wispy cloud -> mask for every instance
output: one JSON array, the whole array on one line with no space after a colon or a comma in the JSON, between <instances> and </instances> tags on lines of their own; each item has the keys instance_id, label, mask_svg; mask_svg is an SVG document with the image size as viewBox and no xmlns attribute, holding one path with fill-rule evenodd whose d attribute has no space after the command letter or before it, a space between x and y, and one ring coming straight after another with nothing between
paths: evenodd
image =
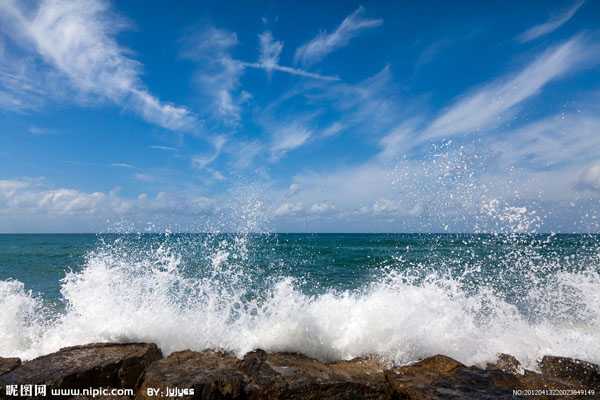
<instances>
[{"instance_id":1,"label":"wispy cloud","mask_svg":"<svg viewBox=\"0 0 600 400\"><path fill-rule=\"evenodd\" d=\"M133 164L125 163L111 163L110 165L111 167L122 168L132 169L136 169L138 168L132 165Z\"/></svg>"},{"instance_id":2,"label":"wispy cloud","mask_svg":"<svg viewBox=\"0 0 600 400\"><path fill-rule=\"evenodd\" d=\"M25 49L37 53L45 63L67 78L73 88L82 94L96 96L132 110L148 122L173 130L192 130L197 122L195 116L186 108L162 102L147 90L141 80L141 64L128 56L129 52L117 43L115 35L127 25L112 13L107 2L100 0L78 0L67 2L46 0L39 3L39 7L35 10L26 9L30 3L7 0L0 3L0 17L3 21L3 27L13 39Z\"/></svg>"},{"instance_id":3,"label":"wispy cloud","mask_svg":"<svg viewBox=\"0 0 600 400\"><path fill-rule=\"evenodd\" d=\"M543 87L579 67L589 54L588 50L582 38L577 36L543 53L519 72L502 78L473 91L457 101L436 118L424 132L423 139L446 137L480 131L497 127L502 122L509 112L514 110L519 104L540 93Z\"/></svg>"},{"instance_id":4,"label":"wispy cloud","mask_svg":"<svg viewBox=\"0 0 600 400\"><path fill-rule=\"evenodd\" d=\"M295 57L296 62L306 65L310 65L319 62L329 54L339 48L346 46L352 38L358 35L362 30L377 27L383 24L383 19L368 19L363 17L364 11L364 7L360 7L343 20L336 30L331 33L323 32L319 33L316 37L296 50Z\"/></svg>"},{"instance_id":5,"label":"wispy cloud","mask_svg":"<svg viewBox=\"0 0 600 400\"><path fill-rule=\"evenodd\" d=\"M168 151L173 152L177 151L177 149L173 147L169 146L157 145L152 145L148 147L156 150Z\"/></svg>"},{"instance_id":6,"label":"wispy cloud","mask_svg":"<svg viewBox=\"0 0 600 400\"><path fill-rule=\"evenodd\" d=\"M240 83L239 81L243 71L243 66L231 56L231 52L238 43L238 39L235 33L212 27L199 32L184 38L184 46L183 53L184 57L197 61L200 69L197 75L197 80L203 93L209 97L210 110L212 115L229 126L235 126L239 123L241 116L241 105L245 99L239 89Z\"/></svg>"},{"instance_id":7,"label":"wispy cloud","mask_svg":"<svg viewBox=\"0 0 600 400\"><path fill-rule=\"evenodd\" d=\"M276 162L289 152L306 144L311 137L313 132L298 122L294 122L278 128L274 131L273 138L270 148L271 160Z\"/></svg>"},{"instance_id":8,"label":"wispy cloud","mask_svg":"<svg viewBox=\"0 0 600 400\"><path fill-rule=\"evenodd\" d=\"M330 81L337 81L341 79L336 76L330 76L313 73L304 70L291 67L276 65L272 65L268 67L261 63L256 63L240 62L240 65L250 68L259 69L263 69L268 71L277 71L287 73L293 75L321 80Z\"/></svg>"},{"instance_id":9,"label":"wispy cloud","mask_svg":"<svg viewBox=\"0 0 600 400\"><path fill-rule=\"evenodd\" d=\"M220 135L212 138L212 143L214 147L213 153L206 155L197 155L192 158L192 166L199 169L203 169L207 167L215 161L220 155L224 146L227 141L227 137Z\"/></svg>"},{"instance_id":10,"label":"wispy cloud","mask_svg":"<svg viewBox=\"0 0 600 400\"><path fill-rule=\"evenodd\" d=\"M550 33L556 30L569 21L577 12L581 8L585 2L584 0L578 0L567 9L551 18L546 22L532 27L518 36L518 40L523 43L533 40Z\"/></svg>"},{"instance_id":11,"label":"wispy cloud","mask_svg":"<svg viewBox=\"0 0 600 400\"><path fill-rule=\"evenodd\" d=\"M327 127L321 132L321 136L324 137L331 137L335 136L339 134L344 130L345 126L344 124L336 121Z\"/></svg>"},{"instance_id":12,"label":"wispy cloud","mask_svg":"<svg viewBox=\"0 0 600 400\"><path fill-rule=\"evenodd\" d=\"M600 192L600 163L593 163L582 170L578 177L576 184L576 188L580 190L587 190L596 191Z\"/></svg>"},{"instance_id":13,"label":"wispy cloud","mask_svg":"<svg viewBox=\"0 0 600 400\"><path fill-rule=\"evenodd\" d=\"M514 165L518 164L533 169L557 168L565 165L579 165L591 162L597 159L600 152L600 136L596 133L600 132L600 119L595 112L591 112L591 107L587 107L587 112L578 111L564 112L560 114L547 117L523 126L494 138L489 146L501 153L505 165Z\"/></svg>"},{"instance_id":14,"label":"wispy cloud","mask_svg":"<svg viewBox=\"0 0 600 400\"><path fill-rule=\"evenodd\" d=\"M270 71L274 66L278 65L279 61L280 55L283 49L283 42L274 40L271 31L266 31L259 35L260 49L260 53L259 62L264 66L267 71Z\"/></svg>"},{"instance_id":15,"label":"wispy cloud","mask_svg":"<svg viewBox=\"0 0 600 400\"><path fill-rule=\"evenodd\" d=\"M279 65L279 59L284 46L283 42L274 40L271 32L267 31L259 35L260 50L259 61L256 63L244 62L240 62L241 65L248 68L263 69L270 75L272 71L276 71L298 76L320 80L333 81L339 80L338 76L328 76L310 72L302 69Z\"/></svg>"}]
</instances>

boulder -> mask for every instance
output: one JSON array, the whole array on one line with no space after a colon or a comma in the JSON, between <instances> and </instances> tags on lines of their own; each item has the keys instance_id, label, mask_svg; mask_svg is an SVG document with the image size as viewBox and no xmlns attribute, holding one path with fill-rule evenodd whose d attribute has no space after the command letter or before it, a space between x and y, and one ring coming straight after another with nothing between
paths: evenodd
<instances>
[{"instance_id":1,"label":"boulder","mask_svg":"<svg viewBox=\"0 0 600 400\"><path fill-rule=\"evenodd\" d=\"M4 358L0 357L0 375L6 374L21 365L21 360L18 358Z\"/></svg>"},{"instance_id":2,"label":"boulder","mask_svg":"<svg viewBox=\"0 0 600 400\"><path fill-rule=\"evenodd\" d=\"M0 376L0 390L4 391L5 385L38 384L48 385L48 390L52 388L82 388L97 387L128 388L135 389L141 373L153 362L163 357L161 352L155 344L140 343L98 343L64 348L55 353L43 356L24 363L10 372Z\"/></svg>"},{"instance_id":3,"label":"boulder","mask_svg":"<svg viewBox=\"0 0 600 400\"><path fill-rule=\"evenodd\" d=\"M495 364L488 364L488 369L497 369L503 372L514 375L524 375L525 371L520 362L513 356L508 354L500 353Z\"/></svg>"},{"instance_id":4,"label":"boulder","mask_svg":"<svg viewBox=\"0 0 600 400\"><path fill-rule=\"evenodd\" d=\"M240 367L248 377L248 384L246 388L246 395L251 399L290 399L307 400L328 399L332 400L353 399L386 399L391 398L391 391L385 380L383 369L376 362L362 359L326 364L314 359L295 353L274 353L268 354L261 349L247 354L240 363Z\"/></svg>"},{"instance_id":5,"label":"boulder","mask_svg":"<svg viewBox=\"0 0 600 400\"><path fill-rule=\"evenodd\" d=\"M391 394L383 374L383 368L374 361L361 359L327 364L300 354L292 353L276 353L268 354L261 350L250 352L241 361L229 353L207 350L202 352L186 351L174 353L168 357L152 364L144 373L137 394L137 399L148 399L157 395L176 395L183 399L316 399L389 399ZM179 388L181 393L168 392L168 389Z\"/></svg>"},{"instance_id":6,"label":"boulder","mask_svg":"<svg viewBox=\"0 0 600 400\"><path fill-rule=\"evenodd\" d=\"M385 372L385 377L398 397L402 399L421 400L467 399L471 400L512 399L512 391L509 387L517 382L511 376L497 369L489 370L466 366L457 361L442 355L436 355L410 365L390 369Z\"/></svg>"},{"instance_id":7,"label":"boulder","mask_svg":"<svg viewBox=\"0 0 600 400\"><path fill-rule=\"evenodd\" d=\"M176 352L163 359L152 364L143 374L136 398L145 399L167 396L177 397L181 399L236 399L241 398L247 377L238 368L239 360L233 355L218 351L207 350L202 352L186 351ZM171 392L175 388L180 389L179 393Z\"/></svg>"},{"instance_id":8,"label":"boulder","mask_svg":"<svg viewBox=\"0 0 600 400\"><path fill-rule=\"evenodd\" d=\"M558 379L567 383L589 389L600 389L600 366L581 360L571 358L552 356L544 356L539 364L543 377Z\"/></svg>"}]
</instances>

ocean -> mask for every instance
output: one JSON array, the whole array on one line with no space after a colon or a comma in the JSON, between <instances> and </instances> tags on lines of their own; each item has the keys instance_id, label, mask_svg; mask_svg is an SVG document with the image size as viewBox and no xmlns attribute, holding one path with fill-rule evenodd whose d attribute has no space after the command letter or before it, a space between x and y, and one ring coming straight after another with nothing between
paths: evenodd
<instances>
[{"instance_id":1,"label":"ocean","mask_svg":"<svg viewBox=\"0 0 600 400\"><path fill-rule=\"evenodd\" d=\"M322 360L350 359L361 356L375 356L391 363L402 364L440 353L470 364L486 364L500 352L512 354L533 369L537 359L546 354L574 357L600 363L600 236L577 234L183 234L73 234L0 235L0 356L16 356L28 359L71 345L105 341L155 341L165 353L186 349L220 348L240 355L257 348L273 351L297 351Z\"/></svg>"}]
</instances>

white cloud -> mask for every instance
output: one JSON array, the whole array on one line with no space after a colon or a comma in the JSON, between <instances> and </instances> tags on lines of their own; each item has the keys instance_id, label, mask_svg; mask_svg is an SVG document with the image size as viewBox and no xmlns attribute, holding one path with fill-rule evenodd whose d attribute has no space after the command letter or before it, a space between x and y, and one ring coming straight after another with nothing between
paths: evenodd
<instances>
[{"instance_id":1,"label":"white cloud","mask_svg":"<svg viewBox=\"0 0 600 400\"><path fill-rule=\"evenodd\" d=\"M391 122L397 122L403 111L398 105L398 98L393 81L390 67L386 66L377 73L359 82L352 84L342 82L329 84L315 83L308 85L303 93L310 107L327 108L340 113L340 118L343 122L343 129L347 129L359 127L370 134L375 136L383 128L387 128ZM334 125L332 129L341 128Z\"/></svg>"},{"instance_id":2,"label":"white cloud","mask_svg":"<svg viewBox=\"0 0 600 400\"><path fill-rule=\"evenodd\" d=\"M246 141L240 140L235 143L235 146L228 146L226 151L232 158L230 166L237 170L244 170L250 167L254 162L265 150L265 145L258 141Z\"/></svg>"},{"instance_id":3,"label":"white cloud","mask_svg":"<svg viewBox=\"0 0 600 400\"><path fill-rule=\"evenodd\" d=\"M214 147L213 153L208 155L197 155L192 158L192 164L195 168L202 169L206 168L216 160L220 155L223 148L227 141L226 137L222 135L212 137L212 143Z\"/></svg>"},{"instance_id":4,"label":"white cloud","mask_svg":"<svg viewBox=\"0 0 600 400\"><path fill-rule=\"evenodd\" d=\"M145 182L146 183L155 181L157 179L153 176L148 174L142 173L135 173L134 175L134 179L141 182Z\"/></svg>"},{"instance_id":5,"label":"white cloud","mask_svg":"<svg viewBox=\"0 0 600 400\"><path fill-rule=\"evenodd\" d=\"M342 132L345 127L345 125L341 123L336 121L327 127L321 132L321 136L326 137L330 137L335 136Z\"/></svg>"},{"instance_id":6,"label":"white cloud","mask_svg":"<svg viewBox=\"0 0 600 400\"><path fill-rule=\"evenodd\" d=\"M149 146L149 148L157 150L161 150L166 151L173 152L177 151L177 149L173 147L169 146L157 145L153 145Z\"/></svg>"},{"instance_id":7,"label":"white cloud","mask_svg":"<svg viewBox=\"0 0 600 400\"><path fill-rule=\"evenodd\" d=\"M274 215L278 217L284 217L295 216L301 213L304 209L302 203L296 203L284 202L274 211Z\"/></svg>"},{"instance_id":8,"label":"white cloud","mask_svg":"<svg viewBox=\"0 0 600 400\"><path fill-rule=\"evenodd\" d=\"M283 47L283 42L274 40L271 32L267 31L259 35L260 52L259 57L259 62L255 63L243 62L239 63L244 67L265 70L270 76L273 71L283 72L289 74L309 78L328 81L336 81L340 79L336 76L329 76L313 73L300 69L280 65L279 60Z\"/></svg>"},{"instance_id":9,"label":"white cloud","mask_svg":"<svg viewBox=\"0 0 600 400\"><path fill-rule=\"evenodd\" d=\"M109 166L120 168L136 169L136 167L130 164L126 163L113 163Z\"/></svg>"},{"instance_id":10,"label":"white cloud","mask_svg":"<svg viewBox=\"0 0 600 400\"><path fill-rule=\"evenodd\" d=\"M580 189L598 191L600 191L600 163L595 163L585 168L580 174L577 181L577 187Z\"/></svg>"},{"instance_id":11,"label":"white cloud","mask_svg":"<svg viewBox=\"0 0 600 400\"><path fill-rule=\"evenodd\" d=\"M502 159L506 165L523 164L528 167L536 169L561 166L563 164L575 165L588 162L600 155L600 119L595 112L588 111L584 112L573 111L551 116L523 126L512 131L505 132L491 140L489 146L502 154Z\"/></svg>"},{"instance_id":12,"label":"white cloud","mask_svg":"<svg viewBox=\"0 0 600 400\"><path fill-rule=\"evenodd\" d=\"M78 230L72 223L77 222L77 226L94 226L94 230L106 230L108 219L120 218L145 224L151 221L157 221L164 215L168 224L172 221L171 216L180 214L185 222L185 216L211 213L215 206L214 200L207 197L189 192L185 194L160 192L153 197L143 193L133 199L120 196L117 189L107 192L87 192L72 188L58 188L47 185L43 179L17 179L15 180L0 180L0 220L10 225L0 225L0 231L10 230L11 221L18 223L48 223L48 231L54 231L66 221L66 231ZM150 175L136 175L135 178L147 181ZM23 227L14 224L13 231L23 231ZM41 229L39 225L32 225L37 230ZM26 216L25 220L18 216Z\"/></svg>"},{"instance_id":13,"label":"white cloud","mask_svg":"<svg viewBox=\"0 0 600 400\"><path fill-rule=\"evenodd\" d=\"M3 20L4 27L15 41L22 46L24 50L36 52L45 63L67 78L71 86L83 95L92 96L115 103L138 114L147 121L168 129L185 131L194 129L197 122L195 116L186 108L162 102L151 94L144 86L141 80L141 64L128 56L129 52L117 43L115 36L126 24L112 13L107 2L100 0L78 0L66 2L49 0L41 1L37 10L26 10L26 3L7 0L0 4L0 16Z\"/></svg>"},{"instance_id":14,"label":"white cloud","mask_svg":"<svg viewBox=\"0 0 600 400\"><path fill-rule=\"evenodd\" d=\"M185 39L183 55L199 63L200 70L197 75L197 80L204 94L210 98L210 109L213 116L231 126L236 126L240 122L241 106L242 100L239 91L240 80L243 70L243 66L231 57L231 51L239 43L236 33L211 27L201 32L190 36Z\"/></svg>"},{"instance_id":15,"label":"white cloud","mask_svg":"<svg viewBox=\"0 0 600 400\"><path fill-rule=\"evenodd\" d=\"M267 31L259 35L260 49L260 54L259 61L265 68L269 73L274 66L278 65L281 52L283 48L283 42L274 40L271 32Z\"/></svg>"},{"instance_id":16,"label":"white cloud","mask_svg":"<svg viewBox=\"0 0 600 400\"><path fill-rule=\"evenodd\" d=\"M309 78L327 81L336 81L341 80L336 76L330 76L313 73L303 70L295 68L285 66L277 65L267 65L260 63L256 63L240 62L240 65L244 67L258 69L263 69L269 71L277 71L287 73L293 75Z\"/></svg>"},{"instance_id":17,"label":"white cloud","mask_svg":"<svg viewBox=\"0 0 600 400\"><path fill-rule=\"evenodd\" d=\"M438 138L481 131L496 127L502 122L509 112L514 111L515 107L530 98L540 93L543 87L579 67L589 54L587 49L580 37L575 37L541 54L532 62L516 74L501 78L474 91L457 101L436 118L424 132L424 139Z\"/></svg>"},{"instance_id":18,"label":"white cloud","mask_svg":"<svg viewBox=\"0 0 600 400\"><path fill-rule=\"evenodd\" d=\"M313 39L296 50L295 57L296 62L306 65L313 64L321 60L330 53L339 48L346 46L352 38L358 35L362 30L377 27L383 24L383 19L368 19L363 17L364 10L363 6L359 8L343 20L336 30L331 33L322 32Z\"/></svg>"},{"instance_id":19,"label":"white cloud","mask_svg":"<svg viewBox=\"0 0 600 400\"><path fill-rule=\"evenodd\" d=\"M576 13L585 2L584 0L578 0L572 4L569 8L565 10L561 13L551 18L546 22L532 27L518 36L518 40L523 43L533 40L550 33L556 30L569 21Z\"/></svg>"},{"instance_id":20,"label":"white cloud","mask_svg":"<svg viewBox=\"0 0 600 400\"><path fill-rule=\"evenodd\" d=\"M336 205L330 202L320 202L313 204L308 210L309 214L318 215L323 215L331 213L335 211L336 211Z\"/></svg>"},{"instance_id":21,"label":"white cloud","mask_svg":"<svg viewBox=\"0 0 600 400\"><path fill-rule=\"evenodd\" d=\"M277 161L289 152L306 144L312 135L311 131L299 123L291 123L291 124L278 128L274 133L272 142L270 147L271 161Z\"/></svg>"},{"instance_id":22,"label":"white cloud","mask_svg":"<svg viewBox=\"0 0 600 400\"><path fill-rule=\"evenodd\" d=\"M46 188L35 181L17 180L0 180L0 203L2 211L0 214L7 214L24 212L31 213L41 212L55 214L83 214L94 213L99 205L106 199L106 194L99 192L85 193L72 189L61 188L55 189Z\"/></svg>"}]
</instances>

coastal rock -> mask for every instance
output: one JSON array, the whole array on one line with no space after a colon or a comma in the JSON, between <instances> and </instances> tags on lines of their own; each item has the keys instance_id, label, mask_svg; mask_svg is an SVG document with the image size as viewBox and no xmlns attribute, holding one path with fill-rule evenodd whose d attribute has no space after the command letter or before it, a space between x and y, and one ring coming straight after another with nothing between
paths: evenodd
<instances>
[{"instance_id":1,"label":"coastal rock","mask_svg":"<svg viewBox=\"0 0 600 400\"><path fill-rule=\"evenodd\" d=\"M373 361L362 359L326 364L300 354L292 353L267 353L261 350L250 352L241 361L229 353L208 350L201 352L187 351L177 352L151 365L143 375L137 394L137 399L148 399L159 394L164 395L175 394L167 389L179 388L185 391L176 394L179 398L186 399L329 399L389 399L391 393L383 375L383 369Z\"/></svg>"},{"instance_id":2,"label":"coastal rock","mask_svg":"<svg viewBox=\"0 0 600 400\"><path fill-rule=\"evenodd\" d=\"M246 388L246 395L251 399L291 399L306 400L329 399L333 400L350 399L386 399L391 398L391 392L389 387L386 383L383 371L376 363L368 360L358 359L350 361L326 364L319 361L297 353L273 353L269 354L261 350L257 350L246 355L239 365L250 380Z\"/></svg>"},{"instance_id":3,"label":"coastal rock","mask_svg":"<svg viewBox=\"0 0 600 400\"><path fill-rule=\"evenodd\" d=\"M0 357L0 375L6 374L21 365L21 360L18 358L4 358Z\"/></svg>"},{"instance_id":4,"label":"coastal rock","mask_svg":"<svg viewBox=\"0 0 600 400\"><path fill-rule=\"evenodd\" d=\"M155 344L137 343L98 343L64 348L55 353L43 356L24 363L10 372L0 376L0 390L4 391L5 385L37 384L47 384L49 388L85 388L94 387L135 388L142 373L152 362L162 358L161 352Z\"/></svg>"},{"instance_id":5,"label":"coastal rock","mask_svg":"<svg viewBox=\"0 0 600 400\"><path fill-rule=\"evenodd\" d=\"M217 351L208 350L202 352L184 351L172 353L168 357L154 363L145 371L136 398L143 399L157 397L157 393L164 396L174 393L166 390L176 388L187 391L176 394L172 396L182 399L235 399L242 398L243 389L247 379L238 367L239 360L232 355Z\"/></svg>"},{"instance_id":6,"label":"coastal rock","mask_svg":"<svg viewBox=\"0 0 600 400\"><path fill-rule=\"evenodd\" d=\"M386 379L400 399L421 400L466 399L472 400L513 399L511 387L517 383L512 376L497 369L485 370L474 367L467 367L459 362L443 355L436 355L410 365L390 369L385 372Z\"/></svg>"},{"instance_id":7,"label":"coastal rock","mask_svg":"<svg viewBox=\"0 0 600 400\"><path fill-rule=\"evenodd\" d=\"M600 366L581 360L571 358L552 356L544 356L539 365L542 373L544 377L553 378L575 385L589 388L600 389Z\"/></svg>"},{"instance_id":8,"label":"coastal rock","mask_svg":"<svg viewBox=\"0 0 600 400\"><path fill-rule=\"evenodd\" d=\"M498 369L503 372L514 375L524 375L525 371L520 362L513 356L508 354L500 353L495 364L488 364L488 369Z\"/></svg>"},{"instance_id":9,"label":"coastal rock","mask_svg":"<svg viewBox=\"0 0 600 400\"><path fill-rule=\"evenodd\" d=\"M297 353L270 353L260 350L252 351L240 359L229 353L211 350L175 352L164 359L156 345L141 343L117 344L104 343L64 348L57 352L20 364L20 360L0 358L0 378L0 399L7 398L4 392L6 385L48 385L48 392L54 388L68 389L101 388L134 389L136 399L165 398L222 400L230 399L259 400L355 400L362 399L385 400L389 399L422 400L482 400L524 398L531 395L537 399L577 398L560 392L544 392L544 389L598 389L600 385L599 366L587 362L563 357L545 356L540 363L540 373L524 369L516 358L507 354L499 354L497 361L484 369L474 366L467 366L447 356L437 355L409 365L388 368L375 359L365 358L326 363ZM109 397L80 395L62 396L71 400L104 399ZM110 397L124 400L131 397ZM533 396L531 391L543 392Z\"/></svg>"}]
</instances>

